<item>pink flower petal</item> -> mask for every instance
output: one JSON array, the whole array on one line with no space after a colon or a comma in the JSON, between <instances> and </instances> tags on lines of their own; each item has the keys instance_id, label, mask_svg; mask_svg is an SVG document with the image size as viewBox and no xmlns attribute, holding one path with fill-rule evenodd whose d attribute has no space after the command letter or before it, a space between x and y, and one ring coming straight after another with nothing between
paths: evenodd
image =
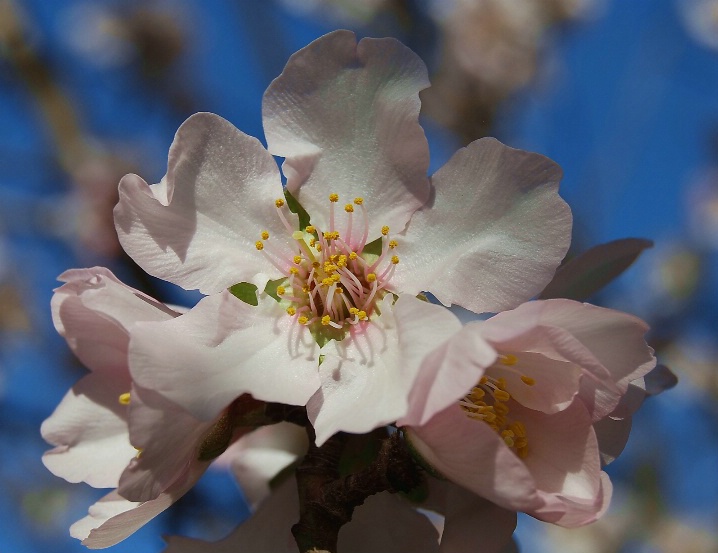
<instances>
[{"instance_id":1,"label":"pink flower petal","mask_svg":"<svg viewBox=\"0 0 718 553\"><path fill-rule=\"evenodd\" d=\"M272 157L255 138L247 136L221 117L206 112L189 117L178 130L169 153L167 174L160 183L150 186L137 175L126 175L120 183L120 200L115 209L115 222L120 242L127 253L148 273L188 289L197 288L205 294L217 292L239 282L253 282L262 290L270 275L277 275L277 269L254 247L262 231L267 230L271 237L284 237L287 233L276 212L274 200L282 196L278 167Z\"/></svg>"},{"instance_id":2,"label":"pink flower petal","mask_svg":"<svg viewBox=\"0 0 718 553\"><path fill-rule=\"evenodd\" d=\"M457 304L478 313L493 312L514 307L541 291L548 282L568 249L571 233L571 212L557 192L562 171L555 163L540 155L510 148L493 139L484 138L458 151L431 179L436 193L432 204L414 214L405 236L398 238L401 263L392 281L403 292L414 294L428 290L446 305Z\"/></svg>"},{"instance_id":3,"label":"pink flower petal","mask_svg":"<svg viewBox=\"0 0 718 553\"><path fill-rule=\"evenodd\" d=\"M426 176L429 160L428 144L418 121L420 106L418 92L429 85L425 65L413 52L394 39L363 39L357 44L354 34L348 31L336 31L318 39L292 56L282 74L271 83L264 96L263 117L268 146L271 153L286 158L283 169L288 179L287 187L310 213L313 223L323 230L327 229L329 193L338 193L343 204L364 195L366 208L370 211L370 239L379 237L382 225L391 225L396 232L403 229L411 214L426 201L430 190Z\"/></svg>"},{"instance_id":4,"label":"pink flower petal","mask_svg":"<svg viewBox=\"0 0 718 553\"><path fill-rule=\"evenodd\" d=\"M409 397L409 412L398 421L401 426L423 424L435 414L462 398L482 377L486 368L490 367L496 360L497 356L496 352L480 335L469 327L464 328L424 358L415 384Z\"/></svg>"},{"instance_id":5,"label":"pink flower petal","mask_svg":"<svg viewBox=\"0 0 718 553\"><path fill-rule=\"evenodd\" d=\"M82 540L82 544L91 549L100 549L109 547L118 543L132 534L170 506L191 489L202 474L203 470L187 474L187 479L178 482L154 500L141 503L131 502L123 498L114 490L90 507L88 516L78 521L70 527L70 533L73 537Z\"/></svg>"},{"instance_id":6,"label":"pink flower petal","mask_svg":"<svg viewBox=\"0 0 718 553\"><path fill-rule=\"evenodd\" d=\"M525 464L506 446L501 438L485 422L469 419L457 404L439 413L424 425L415 427L406 427L407 436L411 444L423 458L443 476L498 505L510 510L529 511L540 506L542 502L537 493L535 481Z\"/></svg>"},{"instance_id":7,"label":"pink flower petal","mask_svg":"<svg viewBox=\"0 0 718 553\"><path fill-rule=\"evenodd\" d=\"M119 404L118 399L119 395L129 390L129 377L125 385L121 379L109 380L100 374L90 374L78 382L66 395L50 417L42 423L41 431L43 438L56 447L43 455L43 463L54 474L74 483L82 481L94 487L116 487L123 470L137 452L130 444L127 423L127 407Z\"/></svg>"},{"instance_id":8,"label":"pink flower petal","mask_svg":"<svg viewBox=\"0 0 718 553\"><path fill-rule=\"evenodd\" d=\"M301 332L306 329L297 325L273 299L264 296L257 307L249 306L226 291L203 299L189 312L176 319L162 323L136 325L133 329L130 348L130 364L133 377L140 386L153 389L184 408L201 420L212 420L237 397L247 392L259 400L304 405L321 384L317 372L319 349L313 340L302 339Z\"/></svg>"},{"instance_id":9,"label":"pink flower petal","mask_svg":"<svg viewBox=\"0 0 718 553\"><path fill-rule=\"evenodd\" d=\"M538 519L568 528L574 528L595 522L605 513L609 506L612 493L612 485L607 474L600 471L599 488L594 498L584 499L563 496L559 494L551 495L543 494L547 504L530 514Z\"/></svg>"},{"instance_id":10,"label":"pink flower petal","mask_svg":"<svg viewBox=\"0 0 718 553\"><path fill-rule=\"evenodd\" d=\"M319 368L322 383L321 388L307 403L307 412L316 432L316 444L320 445L338 431L363 433L396 420L405 415L409 406L408 399L425 357L460 329L460 322L445 308L408 296L401 296L393 306L393 296L385 297L380 307L381 315L374 319L361 330L345 338L341 342L331 341L322 348L323 361Z\"/></svg>"}]
</instances>

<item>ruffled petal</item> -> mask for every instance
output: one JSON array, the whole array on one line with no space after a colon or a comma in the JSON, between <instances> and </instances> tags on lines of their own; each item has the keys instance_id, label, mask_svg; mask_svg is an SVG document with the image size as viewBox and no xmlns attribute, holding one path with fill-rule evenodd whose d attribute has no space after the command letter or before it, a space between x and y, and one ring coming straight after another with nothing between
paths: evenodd
<instances>
[{"instance_id":1,"label":"ruffled petal","mask_svg":"<svg viewBox=\"0 0 718 553\"><path fill-rule=\"evenodd\" d=\"M412 446L430 466L447 478L498 505L510 510L529 511L540 506L542 502L537 493L535 481L524 463L506 446L501 438L486 424L480 421L469 419L457 404L439 413L424 425L415 427L406 427L406 434Z\"/></svg>"},{"instance_id":2,"label":"ruffled petal","mask_svg":"<svg viewBox=\"0 0 718 553\"><path fill-rule=\"evenodd\" d=\"M136 175L126 175L119 185L120 199L115 209L115 222L120 242L127 253L148 273L188 289L197 289L206 294L217 292L239 282L252 282L262 289L271 275L277 275L277 269L254 247L262 231L267 230L271 236L285 237L287 232L276 212L274 200L283 196L277 163L255 138L247 136L221 117L207 113L199 113L186 120L177 132L169 153L167 174L159 184L150 185Z\"/></svg>"},{"instance_id":3,"label":"ruffled petal","mask_svg":"<svg viewBox=\"0 0 718 553\"><path fill-rule=\"evenodd\" d=\"M245 393L251 394L255 399L303 406L321 384L317 372L319 349L310 336L302 336L303 327L297 325L273 299L264 296L257 307L249 306L226 291L203 299L189 312L176 319L160 323L139 324L133 327L130 348L130 366L133 377L140 386L155 390L202 420L212 420L236 398Z\"/></svg>"},{"instance_id":4,"label":"ruffled petal","mask_svg":"<svg viewBox=\"0 0 718 553\"><path fill-rule=\"evenodd\" d=\"M402 260L401 271L397 270L392 282L402 292L414 294L428 290L446 305L457 304L478 313L510 309L539 293L549 281L570 245L572 219L570 209L557 193L562 170L555 163L540 155L510 148L493 139L483 138L460 150L431 178L435 191L433 203L414 214L404 237L399 237L397 251Z\"/></svg>"},{"instance_id":5,"label":"ruffled petal","mask_svg":"<svg viewBox=\"0 0 718 553\"><path fill-rule=\"evenodd\" d=\"M416 54L394 39L363 39L357 45L354 33L347 31L336 31L318 39L292 56L281 75L268 87L263 100L263 119L269 152L286 158L283 169L287 179L287 188L309 212L315 225L326 231L328 222L328 195L336 192L344 204L362 195L371 214L369 237L378 238L382 225L391 225L397 231L403 229L411 214L425 202L430 192L426 175L429 162L428 144L418 121L420 106L418 93L429 85L426 68Z\"/></svg>"},{"instance_id":6,"label":"ruffled petal","mask_svg":"<svg viewBox=\"0 0 718 553\"><path fill-rule=\"evenodd\" d=\"M122 472L137 452L130 444L127 422L127 407L119 404L118 399L119 395L130 390L129 377L125 385L121 379L109 380L98 374L90 374L78 382L66 395L50 417L42 423L41 431L43 438L56 447L43 455L43 463L54 474L74 483L82 481L94 487L116 487Z\"/></svg>"},{"instance_id":7,"label":"ruffled petal","mask_svg":"<svg viewBox=\"0 0 718 553\"><path fill-rule=\"evenodd\" d=\"M602 471L599 476L599 488L594 498L582 499L563 496L559 494L542 494L547 504L530 514L541 520L569 528L574 528L595 522L605 513L609 506L612 495L612 485L607 474Z\"/></svg>"},{"instance_id":8,"label":"ruffled petal","mask_svg":"<svg viewBox=\"0 0 718 553\"><path fill-rule=\"evenodd\" d=\"M307 412L316 432L316 444L320 445L338 431L363 433L396 420L405 415L409 407L408 399L425 358L433 351L460 329L460 324L454 315L443 307L425 302L411 296L401 296L392 306L393 296L387 295L380 306L381 315L358 331L354 330L341 341L331 341L322 348L323 361L319 369L322 382L321 388L307 403Z\"/></svg>"}]
</instances>

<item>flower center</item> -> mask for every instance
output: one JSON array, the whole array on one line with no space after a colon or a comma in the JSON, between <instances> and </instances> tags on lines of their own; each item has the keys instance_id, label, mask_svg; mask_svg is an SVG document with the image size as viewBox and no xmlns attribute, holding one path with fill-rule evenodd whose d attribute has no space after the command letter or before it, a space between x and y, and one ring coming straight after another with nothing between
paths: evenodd
<instances>
[{"instance_id":1,"label":"flower center","mask_svg":"<svg viewBox=\"0 0 718 553\"><path fill-rule=\"evenodd\" d=\"M275 200L277 213L296 247L288 254L273 246L268 231L263 231L255 246L286 278L276 289L277 296L288 303L287 314L299 324L319 329L326 327L342 330L367 322L377 310L377 302L390 290L389 284L400 258L392 253L397 246L397 241L389 237L389 226L382 227L380 239L376 242L367 243L369 228L368 217L363 198L358 197L344 206L343 222L339 223L335 207L339 200L338 194L329 194L329 229L323 230L311 225L302 230L292 228L283 210L287 209L284 199ZM374 246L380 246L376 251L368 251Z\"/></svg>"},{"instance_id":2,"label":"flower center","mask_svg":"<svg viewBox=\"0 0 718 553\"><path fill-rule=\"evenodd\" d=\"M495 432L501 436L505 444L517 454L520 459L526 458L529 452L526 429L523 423L510 416L510 403L513 399L507 389L507 383L504 377L495 378L489 375L484 375L477 385L473 387L459 403L469 418L482 421L490 426ZM518 362L516 356L509 354L499 356L499 363L504 366L499 369L516 372L510 367ZM519 375L523 385L532 386L536 383L532 378L525 375Z\"/></svg>"}]
</instances>

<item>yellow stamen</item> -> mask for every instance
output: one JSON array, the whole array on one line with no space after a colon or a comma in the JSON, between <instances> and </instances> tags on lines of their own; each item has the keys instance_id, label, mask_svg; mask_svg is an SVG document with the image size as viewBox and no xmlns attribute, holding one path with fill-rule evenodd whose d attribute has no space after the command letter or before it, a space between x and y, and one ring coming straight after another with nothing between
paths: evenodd
<instances>
[{"instance_id":1,"label":"yellow stamen","mask_svg":"<svg viewBox=\"0 0 718 553\"><path fill-rule=\"evenodd\" d=\"M283 207L285 203L284 199L283 199L280 198L275 200L275 205L278 209L279 208Z\"/></svg>"},{"instance_id":2,"label":"yellow stamen","mask_svg":"<svg viewBox=\"0 0 718 553\"><path fill-rule=\"evenodd\" d=\"M305 229L306 232L312 234L314 233L316 229L315 228L313 225L308 225Z\"/></svg>"},{"instance_id":3,"label":"yellow stamen","mask_svg":"<svg viewBox=\"0 0 718 553\"><path fill-rule=\"evenodd\" d=\"M367 315L365 311L361 310L359 311L358 311L357 315L360 320L367 320Z\"/></svg>"},{"instance_id":4,"label":"yellow stamen","mask_svg":"<svg viewBox=\"0 0 718 553\"><path fill-rule=\"evenodd\" d=\"M329 200L334 203L338 202L339 198L338 194L334 193L333 193L329 195Z\"/></svg>"},{"instance_id":5,"label":"yellow stamen","mask_svg":"<svg viewBox=\"0 0 718 553\"><path fill-rule=\"evenodd\" d=\"M525 375L521 375L521 379L523 383L529 386L531 386L535 385L535 381L534 379L530 377Z\"/></svg>"},{"instance_id":6,"label":"yellow stamen","mask_svg":"<svg viewBox=\"0 0 718 553\"><path fill-rule=\"evenodd\" d=\"M353 199L354 203L354 204L358 205L362 205L364 200L360 197L357 197Z\"/></svg>"},{"instance_id":7,"label":"yellow stamen","mask_svg":"<svg viewBox=\"0 0 718 553\"><path fill-rule=\"evenodd\" d=\"M355 210L354 209L353 205L349 204L346 204L344 208L344 209L347 213L351 213Z\"/></svg>"},{"instance_id":8,"label":"yellow stamen","mask_svg":"<svg viewBox=\"0 0 718 553\"><path fill-rule=\"evenodd\" d=\"M331 317L328 315L326 315L322 317L321 321L322 325L327 326L329 325L331 321Z\"/></svg>"},{"instance_id":9,"label":"yellow stamen","mask_svg":"<svg viewBox=\"0 0 718 553\"><path fill-rule=\"evenodd\" d=\"M375 282L377 277L375 273L368 273L366 277L367 282Z\"/></svg>"},{"instance_id":10,"label":"yellow stamen","mask_svg":"<svg viewBox=\"0 0 718 553\"><path fill-rule=\"evenodd\" d=\"M118 401L121 405L130 405L131 395L128 391L127 393L124 393L119 396Z\"/></svg>"},{"instance_id":11,"label":"yellow stamen","mask_svg":"<svg viewBox=\"0 0 718 553\"><path fill-rule=\"evenodd\" d=\"M299 271L297 267L290 267L289 272L292 274L298 274Z\"/></svg>"},{"instance_id":12,"label":"yellow stamen","mask_svg":"<svg viewBox=\"0 0 718 553\"><path fill-rule=\"evenodd\" d=\"M263 232L262 230L261 237L264 241L265 240L269 239L269 235L270 236L268 231L264 230Z\"/></svg>"},{"instance_id":13,"label":"yellow stamen","mask_svg":"<svg viewBox=\"0 0 718 553\"><path fill-rule=\"evenodd\" d=\"M288 315L293 316L296 314L296 308L292 306L291 306L287 308L286 311Z\"/></svg>"},{"instance_id":14,"label":"yellow stamen","mask_svg":"<svg viewBox=\"0 0 718 553\"><path fill-rule=\"evenodd\" d=\"M504 390L500 389L499 389L494 392L494 396L497 400L502 401L506 401L510 400L511 397L509 393Z\"/></svg>"},{"instance_id":15,"label":"yellow stamen","mask_svg":"<svg viewBox=\"0 0 718 553\"><path fill-rule=\"evenodd\" d=\"M504 365L511 366L516 364L518 360L518 359L515 355L511 354L506 354L504 355L500 355L499 358L500 363Z\"/></svg>"},{"instance_id":16,"label":"yellow stamen","mask_svg":"<svg viewBox=\"0 0 718 553\"><path fill-rule=\"evenodd\" d=\"M264 249L264 245L262 241L257 241L255 244L256 249L259 251L263 250Z\"/></svg>"},{"instance_id":17,"label":"yellow stamen","mask_svg":"<svg viewBox=\"0 0 718 553\"><path fill-rule=\"evenodd\" d=\"M386 236L389 234L390 228L387 226L383 226L381 230L382 235Z\"/></svg>"},{"instance_id":18,"label":"yellow stamen","mask_svg":"<svg viewBox=\"0 0 718 553\"><path fill-rule=\"evenodd\" d=\"M278 286L276 290L277 295L281 295L285 294L286 290L283 286Z\"/></svg>"},{"instance_id":19,"label":"yellow stamen","mask_svg":"<svg viewBox=\"0 0 718 553\"><path fill-rule=\"evenodd\" d=\"M389 243L389 248L391 249L395 249L398 245L397 241L395 240L391 240Z\"/></svg>"},{"instance_id":20,"label":"yellow stamen","mask_svg":"<svg viewBox=\"0 0 718 553\"><path fill-rule=\"evenodd\" d=\"M391 257L391 263L395 265L399 263L399 257L395 255Z\"/></svg>"},{"instance_id":21,"label":"yellow stamen","mask_svg":"<svg viewBox=\"0 0 718 553\"><path fill-rule=\"evenodd\" d=\"M295 255L293 258L293 262L296 264L300 264L302 260L302 256L300 255Z\"/></svg>"},{"instance_id":22,"label":"yellow stamen","mask_svg":"<svg viewBox=\"0 0 718 553\"><path fill-rule=\"evenodd\" d=\"M306 325L308 322L309 318L306 316L303 315L298 318L298 323L301 325Z\"/></svg>"},{"instance_id":23,"label":"yellow stamen","mask_svg":"<svg viewBox=\"0 0 718 553\"><path fill-rule=\"evenodd\" d=\"M352 261L357 259L358 255L356 252L352 251L349 255L349 259L352 260Z\"/></svg>"}]
</instances>

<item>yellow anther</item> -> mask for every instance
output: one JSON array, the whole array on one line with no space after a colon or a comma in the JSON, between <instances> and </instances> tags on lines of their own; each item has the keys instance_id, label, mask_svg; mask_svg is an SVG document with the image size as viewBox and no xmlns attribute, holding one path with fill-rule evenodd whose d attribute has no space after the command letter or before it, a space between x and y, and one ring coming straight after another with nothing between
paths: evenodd
<instances>
[{"instance_id":1,"label":"yellow anther","mask_svg":"<svg viewBox=\"0 0 718 553\"><path fill-rule=\"evenodd\" d=\"M307 293L309 293L310 289L308 285L307 287L306 285L302 287L302 292Z\"/></svg>"},{"instance_id":2,"label":"yellow anther","mask_svg":"<svg viewBox=\"0 0 718 553\"><path fill-rule=\"evenodd\" d=\"M295 255L293 258L293 262L296 264L300 264L302 260L302 256L300 255Z\"/></svg>"},{"instance_id":3,"label":"yellow anther","mask_svg":"<svg viewBox=\"0 0 718 553\"><path fill-rule=\"evenodd\" d=\"M395 265L399 263L399 257L395 255L391 257L391 263Z\"/></svg>"},{"instance_id":4,"label":"yellow anther","mask_svg":"<svg viewBox=\"0 0 718 553\"><path fill-rule=\"evenodd\" d=\"M531 386L535 385L535 381L534 379L530 377L525 375L521 375L521 379L523 383L529 386Z\"/></svg>"},{"instance_id":5,"label":"yellow anther","mask_svg":"<svg viewBox=\"0 0 718 553\"><path fill-rule=\"evenodd\" d=\"M383 226L381 229L381 231L382 235L386 236L389 234L390 228L387 226Z\"/></svg>"},{"instance_id":6,"label":"yellow anther","mask_svg":"<svg viewBox=\"0 0 718 553\"><path fill-rule=\"evenodd\" d=\"M264 245L262 241L257 241L255 244L256 249L259 251L263 250L264 249Z\"/></svg>"},{"instance_id":7,"label":"yellow anther","mask_svg":"<svg viewBox=\"0 0 718 553\"><path fill-rule=\"evenodd\" d=\"M329 325L331 321L331 317L328 315L326 315L322 317L321 321L322 325L327 326Z\"/></svg>"},{"instance_id":8,"label":"yellow anther","mask_svg":"<svg viewBox=\"0 0 718 553\"><path fill-rule=\"evenodd\" d=\"M315 238L311 238L309 242L309 246L312 247L314 247L316 243L316 239Z\"/></svg>"},{"instance_id":9,"label":"yellow anther","mask_svg":"<svg viewBox=\"0 0 718 553\"><path fill-rule=\"evenodd\" d=\"M316 247L317 252L321 252L322 250L322 245L318 243L315 247Z\"/></svg>"},{"instance_id":10,"label":"yellow anther","mask_svg":"<svg viewBox=\"0 0 718 553\"><path fill-rule=\"evenodd\" d=\"M283 286L278 286L276 290L277 295L281 295L285 294L286 290Z\"/></svg>"},{"instance_id":11,"label":"yellow anther","mask_svg":"<svg viewBox=\"0 0 718 553\"><path fill-rule=\"evenodd\" d=\"M302 325L306 325L307 324L309 319L308 318L308 317L303 315L298 318L298 323Z\"/></svg>"},{"instance_id":12,"label":"yellow anther","mask_svg":"<svg viewBox=\"0 0 718 553\"><path fill-rule=\"evenodd\" d=\"M329 200L334 203L338 202L339 198L338 194L334 193L333 193L329 195Z\"/></svg>"},{"instance_id":13,"label":"yellow anther","mask_svg":"<svg viewBox=\"0 0 718 553\"><path fill-rule=\"evenodd\" d=\"M377 278L375 273L370 273L366 275L366 278L367 282L375 282Z\"/></svg>"},{"instance_id":14,"label":"yellow anther","mask_svg":"<svg viewBox=\"0 0 718 553\"><path fill-rule=\"evenodd\" d=\"M506 382L505 378L502 377L498 379L497 378L496 383L497 387L501 390L505 390L507 386L507 382Z\"/></svg>"},{"instance_id":15,"label":"yellow anther","mask_svg":"<svg viewBox=\"0 0 718 553\"><path fill-rule=\"evenodd\" d=\"M325 262L324 269L324 271L328 273L332 273L338 269L338 267L332 263L330 262Z\"/></svg>"},{"instance_id":16,"label":"yellow anther","mask_svg":"<svg viewBox=\"0 0 718 553\"><path fill-rule=\"evenodd\" d=\"M485 392L483 389L479 388L474 388L471 393L470 396L473 402L474 401L478 401L485 397Z\"/></svg>"},{"instance_id":17,"label":"yellow anther","mask_svg":"<svg viewBox=\"0 0 718 553\"><path fill-rule=\"evenodd\" d=\"M352 213L354 210L354 208L352 204L346 204L344 208L344 210L348 213Z\"/></svg>"},{"instance_id":18,"label":"yellow anther","mask_svg":"<svg viewBox=\"0 0 718 553\"><path fill-rule=\"evenodd\" d=\"M331 262L336 262L339 256L336 254L331 254L329 258Z\"/></svg>"},{"instance_id":19,"label":"yellow anther","mask_svg":"<svg viewBox=\"0 0 718 553\"><path fill-rule=\"evenodd\" d=\"M525 446L517 448L517 455L522 459L526 458L528 455L528 448Z\"/></svg>"},{"instance_id":20,"label":"yellow anther","mask_svg":"<svg viewBox=\"0 0 718 553\"><path fill-rule=\"evenodd\" d=\"M124 393L119 396L118 401L121 405L130 405L131 395L128 391L127 393Z\"/></svg>"},{"instance_id":21,"label":"yellow anther","mask_svg":"<svg viewBox=\"0 0 718 553\"><path fill-rule=\"evenodd\" d=\"M505 430L501 432L501 436L505 438L507 437L514 438L515 436L512 430Z\"/></svg>"},{"instance_id":22,"label":"yellow anther","mask_svg":"<svg viewBox=\"0 0 718 553\"><path fill-rule=\"evenodd\" d=\"M501 364L509 366L514 365L517 363L518 359L515 355L511 354L504 354L506 355L501 355L499 356L499 360Z\"/></svg>"},{"instance_id":23,"label":"yellow anther","mask_svg":"<svg viewBox=\"0 0 718 553\"><path fill-rule=\"evenodd\" d=\"M333 285L333 280L331 277L327 277L322 280L321 284L326 287L331 286L332 283Z\"/></svg>"},{"instance_id":24,"label":"yellow anther","mask_svg":"<svg viewBox=\"0 0 718 553\"><path fill-rule=\"evenodd\" d=\"M337 264L339 268L342 268L346 266L347 262L347 256L343 254L341 255L340 255L338 261L337 259Z\"/></svg>"},{"instance_id":25,"label":"yellow anther","mask_svg":"<svg viewBox=\"0 0 718 553\"><path fill-rule=\"evenodd\" d=\"M359 311L359 309L355 307L351 307L349 310L349 313L352 315L356 315Z\"/></svg>"},{"instance_id":26,"label":"yellow anther","mask_svg":"<svg viewBox=\"0 0 718 553\"><path fill-rule=\"evenodd\" d=\"M502 401L506 401L510 400L511 397L509 393L504 390L497 390L494 392L494 396L497 400Z\"/></svg>"},{"instance_id":27,"label":"yellow anther","mask_svg":"<svg viewBox=\"0 0 718 553\"><path fill-rule=\"evenodd\" d=\"M320 267L320 263L318 261L314 261L312 264L312 266L314 269L318 269Z\"/></svg>"},{"instance_id":28,"label":"yellow anther","mask_svg":"<svg viewBox=\"0 0 718 553\"><path fill-rule=\"evenodd\" d=\"M395 249L398 245L398 242L395 240L390 240L389 244L389 248L391 249Z\"/></svg>"},{"instance_id":29,"label":"yellow anther","mask_svg":"<svg viewBox=\"0 0 718 553\"><path fill-rule=\"evenodd\" d=\"M363 199L362 197L357 197L353 199L354 203L354 204L358 205L362 205L364 200Z\"/></svg>"},{"instance_id":30,"label":"yellow anther","mask_svg":"<svg viewBox=\"0 0 718 553\"><path fill-rule=\"evenodd\" d=\"M349 257L350 260L356 260L358 256L359 255L355 252L354 251L350 252Z\"/></svg>"},{"instance_id":31,"label":"yellow anther","mask_svg":"<svg viewBox=\"0 0 718 553\"><path fill-rule=\"evenodd\" d=\"M342 276L337 273L333 273L335 274L332 274L330 278L331 278L334 283L336 283L340 281Z\"/></svg>"},{"instance_id":32,"label":"yellow anther","mask_svg":"<svg viewBox=\"0 0 718 553\"><path fill-rule=\"evenodd\" d=\"M488 378L486 376L482 376L479 382L480 385L483 385L487 383L488 382Z\"/></svg>"},{"instance_id":33,"label":"yellow anther","mask_svg":"<svg viewBox=\"0 0 718 553\"><path fill-rule=\"evenodd\" d=\"M360 320L367 320L368 317L367 316L366 312L362 310L361 310L359 311L358 311L357 315Z\"/></svg>"},{"instance_id":34,"label":"yellow anther","mask_svg":"<svg viewBox=\"0 0 718 553\"><path fill-rule=\"evenodd\" d=\"M510 448L514 447L514 441L511 437L505 436L507 437L503 437L503 440L508 447Z\"/></svg>"},{"instance_id":35,"label":"yellow anther","mask_svg":"<svg viewBox=\"0 0 718 553\"><path fill-rule=\"evenodd\" d=\"M290 273L295 275L298 274L299 271L297 267L290 267L289 271Z\"/></svg>"},{"instance_id":36,"label":"yellow anther","mask_svg":"<svg viewBox=\"0 0 718 553\"><path fill-rule=\"evenodd\" d=\"M339 287L338 286L335 290L335 293L338 294L343 294L344 292L343 288Z\"/></svg>"},{"instance_id":37,"label":"yellow anther","mask_svg":"<svg viewBox=\"0 0 718 553\"><path fill-rule=\"evenodd\" d=\"M494 410L500 415L504 415L508 413L509 412L509 408L508 407L505 403L501 403L501 401L497 401L494 405Z\"/></svg>"},{"instance_id":38,"label":"yellow anther","mask_svg":"<svg viewBox=\"0 0 718 553\"><path fill-rule=\"evenodd\" d=\"M526 430L524 424L518 421L516 421L511 424L509 428L513 431L515 435L521 438L525 438L526 434Z\"/></svg>"},{"instance_id":39,"label":"yellow anther","mask_svg":"<svg viewBox=\"0 0 718 553\"><path fill-rule=\"evenodd\" d=\"M520 437L516 437L514 441L517 448L526 447L528 443L527 439L524 437L525 438Z\"/></svg>"},{"instance_id":40,"label":"yellow anther","mask_svg":"<svg viewBox=\"0 0 718 553\"><path fill-rule=\"evenodd\" d=\"M488 413L483 414L483 420L489 423L494 422L497 417L495 413L490 412L486 412Z\"/></svg>"},{"instance_id":41,"label":"yellow anther","mask_svg":"<svg viewBox=\"0 0 718 553\"><path fill-rule=\"evenodd\" d=\"M312 234L316 231L315 227L312 225L308 225L305 229L306 232Z\"/></svg>"},{"instance_id":42,"label":"yellow anther","mask_svg":"<svg viewBox=\"0 0 718 553\"><path fill-rule=\"evenodd\" d=\"M280 198L275 200L275 205L278 209L279 208L283 207L285 203L284 199Z\"/></svg>"},{"instance_id":43,"label":"yellow anther","mask_svg":"<svg viewBox=\"0 0 718 553\"><path fill-rule=\"evenodd\" d=\"M265 230L261 232L261 237L264 241L265 240L269 239L269 232Z\"/></svg>"},{"instance_id":44,"label":"yellow anther","mask_svg":"<svg viewBox=\"0 0 718 553\"><path fill-rule=\"evenodd\" d=\"M293 316L296 314L296 308L292 306L291 306L287 308L286 311L288 315Z\"/></svg>"}]
</instances>

